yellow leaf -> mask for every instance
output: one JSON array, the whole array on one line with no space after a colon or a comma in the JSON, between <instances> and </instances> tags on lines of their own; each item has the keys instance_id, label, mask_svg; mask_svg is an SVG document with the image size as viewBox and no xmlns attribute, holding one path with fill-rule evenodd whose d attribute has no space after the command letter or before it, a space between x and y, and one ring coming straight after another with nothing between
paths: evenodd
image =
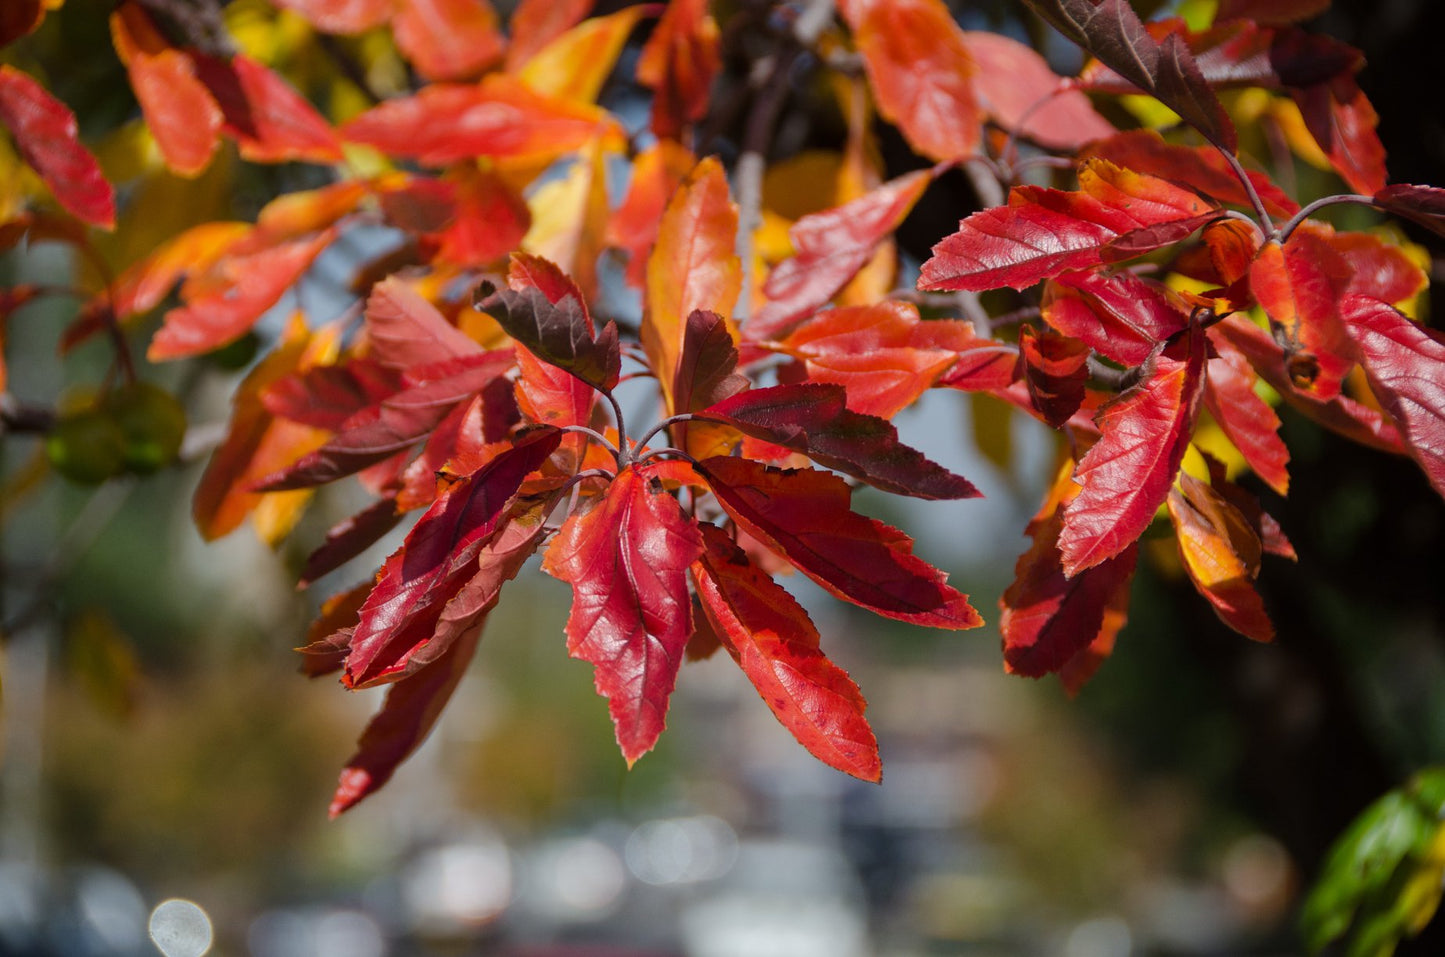
<instances>
[{"instance_id":1,"label":"yellow leaf","mask_svg":"<svg viewBox=\"0 0 1445 957\"><path fill-rule=\"evenodd\" d=\"M522 249L551 261L573 277L586 296L591 297L595 291L597 259L604 246L608 214L603 148L600 141L593 140L581 150L576 160L563 177L543 184L527 200L532 219L530 227L522 243Z\"/></svg>"},{"instance_id":2,"label":"yellow leaf","mask_svg":"<svg viewBox=\"0 0 1445 957\"><path fill-rule=\"evenodd\" d=\"M593 103L613 68L628 36L646 11L643 5L629 7L610 15L586 20L554 39L528 60L518 75L528 86L542 95Z\"/></svg>"}]
</instances>

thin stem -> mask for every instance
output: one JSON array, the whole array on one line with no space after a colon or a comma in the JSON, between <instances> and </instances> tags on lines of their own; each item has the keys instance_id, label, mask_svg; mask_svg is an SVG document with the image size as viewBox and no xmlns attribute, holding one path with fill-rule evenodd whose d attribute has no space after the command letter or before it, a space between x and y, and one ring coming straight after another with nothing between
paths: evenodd
<instances>
[{"instance_id":1,"label":"thin stem","mask_svg":"<svg viewBox=\"0 0 1445 957\"><path fill-rule=\"evenodd\" d=\"M619 468L621 464L621 453L618 447L608 440L604 435L589 427L576 425L558 427L560 432L583 434L599 442L613 455L614 459L619 461Z\"/></svg>"},{"instance_id":2,"label":"thin stem","mask_svg":"<svg viewBox=\"0 0 1445 957\"><path fill-rule=\"evenodd\" d=\"M1036 112L1062 93L1068 92L1073 87L1066 85L1060 86L1036 100L1027 107L1010 131L1000 155L1003 162L1012 168L1016 169L1015 160L1017 156L1018 140L1027 124Z\"/></svg>"},{"instance_id":3,"label":"thin stem","mask_svg":"<svg viewBox=\"0 0 1445 957\"><path fill-rule=\"evenodd\" d=\"M972 156L965 159L961 165L979 199L982 208L991 208L1003 205L1006 200L1006 194L1003 184L1006 177L1001 167L991 159L985 156Z\"/></svg>"},{"instance_id":4,"label":"thin stem","mask_svg":"<svg viewBox=\"0 0 1445 957\"><path fill-rule=\"evenodd\" d=\"M618 446L611 447L611 443L607 443L612 449L618 465L619 470L626 467L630 460L630 453L622 408L610 390L603 393L612 407L616 421L619 438Z\"/></svg>"},{"instance_id":5,"label":"thin stem","mask_svg":"<svg viewBox=\"0 0 1445 957\"><path fill-rule=\"evenodd\" d=\"M1375 207L1373 197L1361 194L1336 194L1318 199L1305 206L1288 221L1279 231L1280 242L1287 240L1293 231L1306 219L1311 215L1321 209L1331 205L1344 204L1357 204Z\"/></svg>"},{"instance_id":6,"label":"thin stem","mask_svg":"<svg viewBox=\"0 0 1445 957\"><path fill-rule=\"evenodd\" d=\"M1277 235L1276 228L1248 173L1233 152L1224 148L1218 144L1214 144L1230 166L1241 183L1257 215L1259 224L1266 237L1271 238Z\"/></svg>"},{"instance_id":7,"label":"thin stem","mask_svg":"<svg viewBox=\"0 0 1445 957\"><path fill-rule=\"evenodd\" d=\"M648 441L660 432L674 424L692 420L696 417L690 413L684 413L671 416L662 420L655 425L636 442L635 447L639 451L645 449Z\"/></svg>"},{"instance_id":8,"label":"thin stem","mask_svg":"<svg viewBox=\"0 0 1445 957\"><path fill-rule=\"evenodd\" d=\"M670 447L647 451L636 459L636 464L640 465L655 458L666 456L681 459L694 466L698 466L699 462L693 457L684 451Z\"/></svg>"}]
</instances>

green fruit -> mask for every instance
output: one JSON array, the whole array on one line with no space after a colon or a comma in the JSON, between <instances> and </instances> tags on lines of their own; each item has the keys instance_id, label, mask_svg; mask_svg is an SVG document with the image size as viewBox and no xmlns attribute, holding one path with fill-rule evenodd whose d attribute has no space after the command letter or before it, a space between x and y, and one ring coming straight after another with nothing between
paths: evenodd
<instances>
[{"instance_id":1,"label":"green fruit","mask_svg":"<svg viewBox=\"0 0 1445 957\"><path fill-rule=\"evenodd\" d=\"M177 399L162 389L149 383L136 381L121 387L109 395L104 404L104 410L113 418L123 438L123 460L125 468L138 474L148 474L173 463L177 458L187 427L185 411Z\"/></svg>"},{"instance_id":2,"label":"green fruit","mask_svg":"<svg viewBox=\"0 0 1445 957\"><path fill-rule=\"evenodd\" d=\"M93 408L69 414L60 419L46 438L46 454L54 469L69 480L83 484L98 484L119 474L125 467L126 445L123 433L113 418L99 409Z\"/></svg>"}]
</instances>

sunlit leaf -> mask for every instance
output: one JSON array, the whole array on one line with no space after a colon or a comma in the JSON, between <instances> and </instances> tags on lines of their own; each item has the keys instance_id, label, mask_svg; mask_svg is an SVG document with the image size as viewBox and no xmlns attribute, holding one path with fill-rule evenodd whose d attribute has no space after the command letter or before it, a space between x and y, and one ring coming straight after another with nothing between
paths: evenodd
<instances>
[{"instance_id":1,"label":"sunlit leaf","mask_svg":"<svg viewBox=\"0 0 1445 957\"><path fill-rule=\"evenodd\" d=\"M1082 150L1080 158L1099 157L1124 168L1142 171L1192 189L1221 202L1253 209L1248 192L1218 149L1211 146L1189 146L1165 142L1158 132L1151 130L1129 130L1093 143ZM1247 176L1271 215L1289 217L1299 210L1299 206L1264 174L1250 170Z\"/></svg>"},{"instance_id":2,"label":"sunlit leaf","mask_svg":"<svg viewBox=\"0 0 1445 957\"><path fill-rule=\"evenodd\" d=\"M184 176L195 176L208 165L218 144L223 118L221 110L209 91L196 75L195 63L186 52L170 48L138 4L125 2L111 17L110 24L115 47L127 70L132 88L145 116L146 124L169 168Z\"/></svg>"},{"instance_id":3,"label":"sunlit leaf","mask_svg":"<svg viewBox=\"0 0 1445 957\"><path fill-rule=\"evenodd\" d=\"M850 510L848 485L835 475L815 470L778 470L741 458L709 458L698 467L720 503L739 526L839 598L891 618L936 628L967 629L983 623L964 595L947 585L945 574L912 554L913 541L900 531Z\"/></svg>"},{"instance_id":4,"label":"sunlit leaf","mask_svg":"<svg viewBox=\"0 0 1445 957\"><path fill-rule=\"evenodd\" d=\"M730 196L725 173L716 158L708 157L698 164L666 207L647 269L647 302L640 336L651 366L661 382L668 409L676 412L673 382L688 316L696 309L730 316L741 289L741 265L735 252L738 211Z\"/></svg>"},{"instance_id":5,"label":"sunlit leaf","mask_svg":"<svg viewBox=\"0 0 1445 957\"><path fill-rule=\"evenodd\" d=\"M264 65L240 53L228 60L192 52L196 74L209 90L222 111L224 131L236 138L242 157L257 162L304 161L322 163L339 162L342 158L339 141L328 122L280 76Z\"/></svg>"},{"instance_id":6,"label":"sunlit leaf","mask_svg":"<svg viewBox=\"0 0 1445 957\"><path fill-rule=\"evenodd\" d=\"M706 550L692 569L702 607L720 639L778 719L810 753L832 767L867 781L878 781L882 775L876 741L863 715L866 703L853 681L819 649L820 638L806 611L768 575L751 564L744 553L716 526L703 524L702 533Z\"/></svg>"},{"instance_id":7,"label":"sunlit leaf","mask_svg":"<svg viewBox=\"0 0 1445 957\"><path fill-rule=\"evenodd\" d=\"M1206 484L1184 473L1178 486L1170 490L1167 501L1168 511L1174 526L1184 567L1200 593L1211 603L1222 622L1255 641L1271 641L1275 629L1252 582L1258 572L1261 550L1259 538L1240 511Z\"/></svg>"},{"instance_id":8,"label":"sunlit leaf","mask_svg":"<svg viewBox=\"0 0 1445 957\"><path fill-rule=\"evenodd\" d=\"M898 127L911 146L921 154L936 161L953 160L973 153L980 137L981 113L974 88L975 65L963 32L942 0L855 0L841 9L851 28L881 115Z\"/></svg>"},{"instance_id":9,"label":"sunlit leaf","mask_svg":"<svg viewBox=\"0 0 1445 957\"><path fill-rule=\"evenodd\" d=\"M1438 493L1445 497L1445 375L1445 346L1438 334L1413 322L1387 304L1352 295L1340 303L1344 323L1368 377L1372 389L1401 432L1410 454L1415 458Z\"/></svg>"},{"instance_id":10,"label":"sunlit leaf","mask_svg":"<svg viewBox=\"0 0 1445 957\"><path fill-rule=\"evenodd\" d=\"M397 8L391 22L397 47L423 77L430 80L459 80L473 78L502 57L504 45L496 14L487 0L397 0Z\"/></svg>"},{"instance_id":11,"label":"sunlit leaf","mask_svg":"<svg viewBox=\"0 0 1445 957\"><path fill-rule=\"evenodd\" d=\"M1385 151L1376 131L1379 117L1351 74L1343 73L1329 80L1291 91L1303 117L1305 124L1338 173L1354 189L1369 196L1386 187Z\"/></svg>"},{"instance_id":12,"label":"sunlit leaf","mask_svg":"<svg viewBox=\"0 0 1445 957\"><path fill-rule=\"evenodd\" d=\"M396 6L396 0L271 0L275 5L294 10L319 30L329 33L349 35L358 34L383 24L390 18Z\"/></svg>"},{"instance_id":13,"label":"sunlit leaf","mask_svg":"<svg viewBox=\"0 0 1445 957\"><path fill-rule=\"evenodd\" d=\"M1137 556L1137 546L1131 544L1119 554L1072 577L1065 577L1058 545L1065 507L1076 497L1080 489L1072 480L1072 468L1063 468L1043 504L1025 530L1033 544L1016 562L1015 578L1001 597L999 627L1002 636L1005 671L1034 678L1072 666L1076 670L1072 680L1080 685L1087 677L1075 660L1107 634L1109 641L1121 625ZM1109 613L1116 608L1121 609L1115 617Z\"/></svg>"},{"instance_id":14,"label":"sunlit leaf","mask_svg":"<svg viewBox=\"0 0 1445 957\"><path fill-rule=\"evenodd\" d=\"M619 745L629 766L653 747L664 726L668 703L692 628L692 602L688 590L688 567L703 554L703 542L696 523L683 512L677 501L644 468L625 468L610 484L603 499L589 510L571 515L546 553L543 570L573 586L573 601L567 624L569 654L594 664L596 690L608 699Z\"/></svg>"},{"instance_id":15,"label":"sunlit leaf","mask_svg":"<svg viewBox=\"0 0 1445 957\"><path fill-rule=\"evenodd\" d=\"M1283 245L1272 241L1259 251L1249 273L1250 289L1270 319L1286 347L1290 377L1295 388L1325 402L1338 394L1344 378L1353 364L1337 303L1350 277L1349 265L1318 236L1305 230L1296 230Z\"/></svg>"},{"instance_id":16,"label":"sunlit leaf","mask_svg":"<svg viewBox=\"0 0 1445 957\"><path fill-rule=\"evenodd\" d=\"M870 306L841 307L822 311L797 327L778 347L783 353L805 360L810 380L846 386L848 408L863 414L889 418L912 403L955 363L960 352L973 348L976 342L971 323L955 320L921 320L913 304L887 300Z\"/></svg>"},{"instance_id":17,"label":"sunlit leaf","mask_svg":"<svg viewBox=\"0 0 1445 957\"><path fill-rule=\"evenodd\" d=\"M594 6L594 0L521 0L515 6L510 22L510 40L507 51L505 67L510 72L515 72L540 50L582 20Z\"/></svg>"},{"instance_id":18,"label":"sunlit leaf","mask_svg":"<svg viewBox=\"0 0 1445 957\"><path fill-rule=\"evenodd\" d=\"M1288 450L1278 433L1280 422L1272 407L1255 392L1255 384L1258 378L1248 359L1222 336L1210 335L1211 345L1219 357L1208 359L1205 388L1203 398L1210 413L1256 474L1281 496L1287 494L1289 479L1287 467L1290 458Z\"/></svg>"},{"instance_id":19,"label":"sunlit leaf","mask_svg":"<svg viewBox=\"0 0 1445 957\"><path fill-rule=\"evenodd\" d=\"M1066 510L1059 542L1064 571L1071 577L1119 554L1138 539L1168 495L1188 445L1202 390L1207 337L1195 328L1180 341L1176 350L1167 350L1156 358L1151 376L1104 407L1097 418L1102 438L1080 459L1074 478L1083 488Z\"/></svg>"},{"instance_id":20,"label":"sunlit leaf","mask_svg":"<svg viewBox=\"0 0 1445 957\"><path fill-rule=\"evenodd\" d=\"M644 5L628 6L610 15L586 20L549 41L547 45L530 56L518 74L531 88L543 95L589 103L596 102L599 92L613 69L629 35L648 10Z\"/></svg>"},{"instance_id":21,"label":"sunlit leaf","mask_svg":"<svg viewBox=\"0 0 1445 957\"><path fill-rule=\"evenodd\" d=\"M1043 57L1031 47L1003 34L968 30L962 36L975 70L972 79L975 95L983 111L1003 128L1051 149L1074 150L1089 142L1116 133L1114 126L1097 113L1086 95L1065 85L1065 81L1051 70Z\"/></svg>"},{"instance_id":22,"label":"sunlit leaf","mask_svg":"<svg viewBox=\"0 0 1445 957\"><path fill-rule=\"evenodd\" d=\"M721 422L764 441L800 452L823 464L890 492L927 499L971 498L981 495L972 484L929 460L916 450L899 442L895 427L884 419L854 412L846 408L843 388L822 384L799 384L750 389L723 400L695 414L699 418Z\"/></svg>"},{"instance_id":23,"label":"sunlit leaf","mask_svg":"<svg viewBox=\"0 0 1445 957\"><path fill-rule=\"evenodd\" d=\"M481 347L446 319L435 307L401 279L392 276L374 286L366 304L366 327L370 357L386 366L399 369L473 355L483 351Z\"/></svg>"},{"instance_id":24,"label":"sunlit leaf","mask_svg":"<svg viewBox=\"0 0 1445 957\"><path fill-rule=\"evenodd\" d=\"M1177 296L1162 284L1127 271L1113 272L1082 271L1064 273L1050 281L1045 288L1042 315L1049 325L1060 332L1083 341L1100 354L1128 366L1138 365L1147 359L1160 343L1187 327L1188 316Z\"/></svg>"}]
</instances>

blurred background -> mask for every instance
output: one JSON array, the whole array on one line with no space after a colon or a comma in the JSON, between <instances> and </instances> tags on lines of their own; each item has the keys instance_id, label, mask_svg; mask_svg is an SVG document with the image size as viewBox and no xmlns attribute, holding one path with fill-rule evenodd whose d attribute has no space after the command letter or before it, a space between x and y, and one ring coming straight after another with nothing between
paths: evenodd
<instances>
[{"instance_id":1,"label":"blurred background","mask_svg":"<svg viewBox=\"0 0 1445 957\"><path fill-rule=\"evenodd\" d=\"M320 496L291 543L272 551L246 529L208 546L194 532L188 506L204 458L147 480L80 489L45 478L36 440L8 435L0 445L0 617L4 624L4 762L0 769L0 955L335 957L453 955L710 957L1286 955L1299 952L1294 913L1331 840L1370 800L1445 753L1445 509L1413 465L1343 443L1286 413L1294 485L1287 501L1253 485L1296 544L1300 565L1270 559L1259 582L1280 632L1275 645L1254 646L1225 629L1181 577L1168 540L1150 548L1116 654L1073 701L1056 684L1004 676L997 632L930 633L855 612L795 577L786 584L808 604L830 655L848 669L868 698L886 769L882 786L862 784L819 765L792 740L725 656L684 667L661 745L627 772L587 665L565 656L566 587L528 568L504 593L471 671L429 741L380 793L333 823L325 815L336 777L379 698L301 677L295 653L321 597L362 580L398 541L395 537L304 594L293 587L308 548L360 503L342 491ZM910 530L991 622L1049 471L1051 437L1021 416L1003 423L1012 448L1005 466L976 453L972 402L937 394L899 418L903 437L977 482L986 500L913 506L860 496L859 509ZM1412 75L1367 69L1360 82L1377 106L1398 180L1445 183L1445 126ZM1430 2L1339 0L1319 26L1363 48L1372 62L1426 62L1441 11ZM58 95L104 124L130 111L99 17L59 17L37 41L69 52L70 68L49 78ZM14 393L48 398L99 380L108 357L102 348L56 359L55 332L70 318L63 307L39 307L7 330ZM223 425L238 372L194 364L142 373L188 396L196 447ZM184 200L247 216L278 184L300 189L302 170L228 171L221 185L198 179ZM3 280L63 273L70 264L43 249L0 260ZM960 176L920 205L955 220L975 202ZM1009 4L974 4L959 13L981 26L1007 25ZM910 226L915 262L942 233L917 220ZM1445 953L1430 932L1400 953Z\"/></svg>"}]
</instances>

